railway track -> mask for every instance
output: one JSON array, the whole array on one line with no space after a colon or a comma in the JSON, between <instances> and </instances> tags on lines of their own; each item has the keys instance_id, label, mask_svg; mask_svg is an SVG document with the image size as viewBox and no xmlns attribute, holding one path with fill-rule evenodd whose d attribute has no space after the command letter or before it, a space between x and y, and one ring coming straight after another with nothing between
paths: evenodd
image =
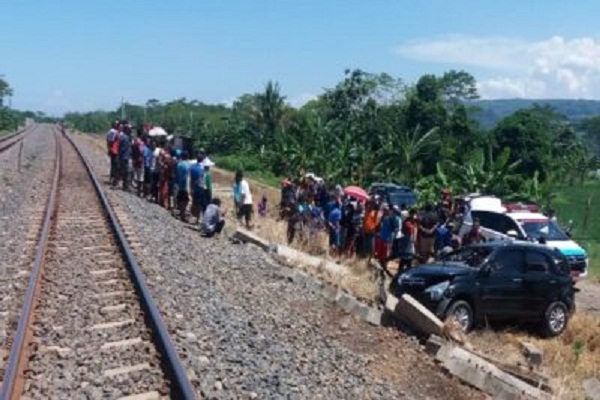
<instances>
[{"instance_id":1,"label":"railway track","mask_svg":"<svg viewBox=\"0 0 600 400\"><path fill-rule=\"evenodd\" d=\"M106 398L146 400L167 398L192 399L195 395L169 338L166 328L150 295L133 254L97 180L86 161L68 137L56 132L56 169L42 228L38 238L37 249L18 326L12 340L12 345L0 392L0 400L21 398L34 399L102 399Z\"/></svg>"},{"instance_id":2,"label":"railway track","mask_svg":"<svg viewBox=\"0 0 600 400\"><path fill-rule=\"evenodd\" d=\"M4 152L23 140L27 135L37 128L37 124L32 127L26 127L23 129L14 133L0 138L0 153Z\"/></svg>"}]
</instances>

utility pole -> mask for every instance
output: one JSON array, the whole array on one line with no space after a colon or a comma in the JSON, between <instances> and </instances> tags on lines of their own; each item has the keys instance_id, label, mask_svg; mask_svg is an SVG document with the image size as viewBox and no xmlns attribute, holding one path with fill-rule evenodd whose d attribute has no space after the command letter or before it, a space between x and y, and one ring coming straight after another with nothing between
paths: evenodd
<instances>
[{"instance_id":1,"label":"utility pole","mask_svg":"<svg viewBox=\"0 0 600 400\"><path fill-rule=\"evenodd\" d=\"M125 120L125 108L124 99L125 98L121 97L121 120Z\"/></svg>"},{"instance_id":2,"label":"utility pole","mask_svg":"<svg viewBox=\"0 0 600 400\"><path fill-rule=\"evenodd\" d=\"M192 136L193 124L193 111L190 111L190 123L189 134L190 138Z\"/></svg>"}]
</instances>

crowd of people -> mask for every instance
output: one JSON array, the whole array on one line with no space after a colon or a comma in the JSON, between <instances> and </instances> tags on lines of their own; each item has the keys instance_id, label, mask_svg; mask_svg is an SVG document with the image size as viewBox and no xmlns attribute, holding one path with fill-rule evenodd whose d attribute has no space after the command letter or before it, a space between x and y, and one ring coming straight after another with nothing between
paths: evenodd
<instances>
[{"instance_id":1,"label":"crowd of people","mask_svg":"<svg viewBox=\"0 0 600 400\"><path fill-rule=\"evenodd\" d=\"M437 205L427 205L420 209L410 208L403 204L388 205L378 194L360 198L346 193L340 185L328 186L323 179L309 173L298 179L287 178L282 182L279 218L287 222L287 241L292 244L300 235L309 240L324 231L328 233L330 254L337 257L357 255L368 259L375 258L386 273L393 276L387 265L395 259L398 263L397 274L410 267L416 262L425 262L441 252L455 249L462 245L481 242L485 240L479 229L479 221L474 221L472 229L462 239L458 237L456 229L464 212L464 206L453 199L450 190L443 190ZM126 121L117 121L106 135L107 152L110 158L110 178L113 188L121 184L124 191L136 190L137 195L172 211L184 222L188 222L188 207L191 199L190 215L193 219L191 223L198 225L203 235L209 237L220 233L224 226L226 212L219 197L213 197L211 168L214 164L203 149L197 151L192 161L186 150L175 148L163 137L150 137L146 129L140 129L134 134L131 125ZM253 214L253 198L249 184L241 171L237 171L233 185L234 208L238 219L251 229ZM258 209L259 215L266 216L266 197L262 196Z\"/></svg>"},{"instance_id":2,"label":"crowd of people","mask_svg":"<svg viewBox=\"0 0 600 400\"><path fill-rule=\"evenodd\" d=\"M117 187L120 183L125 191L135 190L137 195L175 212L182 221L188 222L187 209L191 198L190 212L195 224L199 225L203 235L209 237L220 233L225 223L224 216L226 212L221 206L221 200L217 197L213 197L211 168L214 164L203 149L197 150L195 159L191 161L187 150L174 148L164 136L154 137L149 136L147 129L139 128L134 136L132 126L126 121L116 121L106 136L107 149L110 160L110 179L112 187ZM252 201L246 181L246 190L242 192L241 203L246 204ZM243 212L249 215L248 205ZM250 220L248 215L246 219L249 225Z\"/></svg>"},{"instance_id":3,"label":"crowd of people","mask_svg":"<svg viewBox=\"0 0 600 400\"><path fill-rule=\"evenodd\" d=\"M457 230L465 210L465 205L453 199L450 190L443 190L437 205L427 205L419 209L408 207L404 204L389 205L378 195L371 195L365 198L357 198L344 192L340 185L328 188L324 180L312 174L307 174L299 179L288 178L282 182L281 193L280 218L287 221L287 238L289 243L294 242L299 235L312 236L324 230L328 231L330 253L335 256L375 258L386 273L393 276L387 264L396 259L398 263L397 274L412 266L414 262L423 263L440 253L450 251L466 244L478 243L486 239L481 235L479 221L474 221L473 227L463 238L459 238Z\"/></svg>"}]
</instances>

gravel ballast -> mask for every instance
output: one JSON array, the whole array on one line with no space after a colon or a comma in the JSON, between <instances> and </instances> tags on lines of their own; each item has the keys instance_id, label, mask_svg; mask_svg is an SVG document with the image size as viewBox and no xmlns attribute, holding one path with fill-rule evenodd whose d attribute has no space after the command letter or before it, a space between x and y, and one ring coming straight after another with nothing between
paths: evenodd
<instances>
[{"instance_id":1,"label":"gravel ballast","mask_svg":"<svg viewBox=\"0 0 600 400\"><path fill-rule=\"evenodd\" d=\"M15 145L0 155L0 318L0 379L4 372L4 364L8 357L8 353L17 324L35 250L35 238L42 221L46 200L51 184L55 159L55 142L53 130L49 124L29 127L29 132L22 142ZM19 152L21 152L21 165L19 170Z\"/></svg>"},{"instance_id":2,"label":"gravel ballast","mask_svg":"<svg viewBox=\"0 0 600 400\"><path fill-rule=\"evenodd\" d=\"M219 237L210 239L201 238L195 227L182 223L171 216L169 212L134 195L117 190L107 190L111 201L141 245L138 259L192 382L204 398L443 398L448 399L483 398L482 394L447 376L421 349L416 341L393 329L371 326L331 305L321 296L318 283L310 279L299 279L286 267L255 246L230 243L226 232ZM107 179L107 162L101 139L80 135L75 135L103 180Z\"/></svg>"}]
</instances>

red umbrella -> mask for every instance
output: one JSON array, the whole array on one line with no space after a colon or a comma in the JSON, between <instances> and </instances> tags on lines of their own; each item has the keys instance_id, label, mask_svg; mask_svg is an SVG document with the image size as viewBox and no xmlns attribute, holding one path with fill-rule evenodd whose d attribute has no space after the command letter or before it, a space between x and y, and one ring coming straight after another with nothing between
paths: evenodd
<instances>
[{"instance_id":1,"label":"red umbrella","mask_svg":"<svg viewBox=\"0 0 600 400\"><path fill-rule=\"evenodd\" d=\"M345 188L344 189L344 194L348 196L351 196L355 198L360 201L366 201L369 197L368 193L363 189L357 186L349 186Z\"/></svg>"}]
</instances>

